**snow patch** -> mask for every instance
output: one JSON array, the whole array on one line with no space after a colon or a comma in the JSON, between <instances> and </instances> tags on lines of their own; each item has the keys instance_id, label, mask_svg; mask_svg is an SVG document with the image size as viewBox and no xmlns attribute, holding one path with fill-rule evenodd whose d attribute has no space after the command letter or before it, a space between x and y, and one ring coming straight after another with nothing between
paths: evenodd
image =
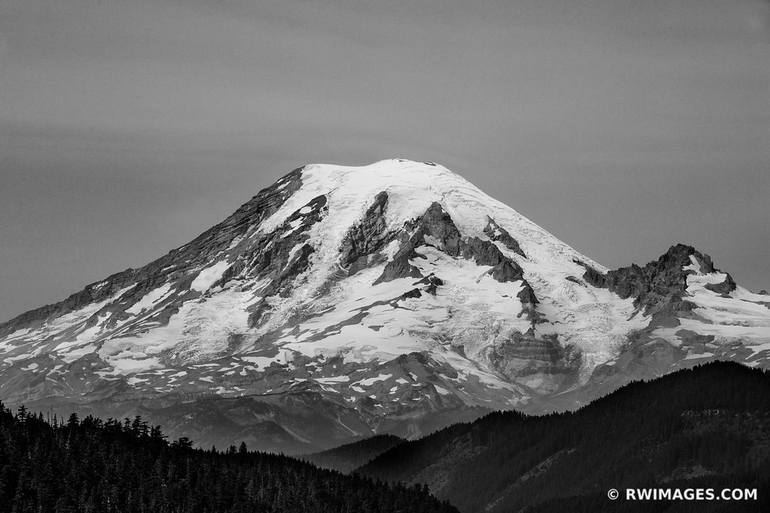
<instances>
[{"instance_id":1,"label":"snow patch","mask_svg":"<svg viewBox=\"0 0 770 513\"><path fill-rule=\"evenodd\" d=\"M167 283L149 292L139 301L126 310L126 313L134 314L138 314L151 307L167 297L171 291L172 285L171 283Z\"/></svg>"},{"instance_id":2,"label":"snow patch","mask_svg":"<svg viewBox=\"0 0 770 513\"><path fill-rule=\"evenodd\" d=\"M370 378L363 379L356 382L355 384L362 385L360 386L368 387L375 383L380 381L384 381L392 377L392 374L378 374L378 376Z\"/></svg>"},{"instance_id":3,"label":"snow patch","mask_svg":"<svg viewBox=\"0 0 770 513\"><path fill-rule=\"evenodd\" d=\"M193 281L190 286L191 290L195 290L202 293L207 291L215 282L219 280L224 272L230 265L228 262L223 260L218 262L211 266L200 271L196 278Z\"/></svg>"},{"instance_id":4,"label":"snow patch","mask_svg":"<svg viewBox=\"0 0 770 513\"><path fill-rule=\"evenodd\" d=\"M350 377L346 375L338 375L340 376L326 377L318 378L314 378L317 382L325 384L345 383L350 381Z\"/></svg>"}]
</instances>

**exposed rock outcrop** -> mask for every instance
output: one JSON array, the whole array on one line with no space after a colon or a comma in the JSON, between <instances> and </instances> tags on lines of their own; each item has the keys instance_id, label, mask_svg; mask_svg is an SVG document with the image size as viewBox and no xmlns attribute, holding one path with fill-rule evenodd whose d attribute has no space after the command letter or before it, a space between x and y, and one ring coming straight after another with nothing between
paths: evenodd
<instances>
[{"instance_id":1,"label":"exposed rock outcrop","mask_svg":"<svg viewBox=\"0 0 770 513\"><path fill-rule=\"evenodd\" d=\"M692 265L691 255L699 263L701 273L711 273L716 271L710 257L699 252L690 246L679 244L672 247L656 261L651 262L642 267L635 264L602 274L583 262L575 261L586 269L582 279L593 286L608 289L624 299L633 297L635 306L647 314L654 314L665 308L675 306L677 311L692 309L683 298L687 285L687 276L691 271L686 271L682 268ZM719 289L726 290L733 290L735 285L730 277Z\"/></svg>"},{"instance_id":2,"label":"exposed rock outcrop","mask_svg":"<svg viewBox=\"0 0 770 513\"><path fill-rule=\"evenodd\" d=\"M451 256L459 256L462 250L461 239L460 233L450 216L439 203L433 202L427 210L417 221L415 227L407 226L407 231L415 231L412 240L414 246L426 244L433 245L444 252Z\"/></svg>"},{"instance_id":3,"label":"exposed rock outcrop","mask_svg":"<svg viewBox=\"0 0 770 513\"><path fill-rule=\"evenodd\" d=\"M727 295L731 292L735 290L737 285L729 273L727 273L724 281L720 283L716 284L706 284L705 288L712 291L723 295Z\"/></svg>"},{"instance_id":4,"label":"exposed rock outcrop","mask_svg":"<svg viewBox=\"0 0 770 513\"><path fill-rule=\"evenodd\" d=\"M408 241L401 247L392 260L387 263L381 275L373 284L376 285L380 283L387 282L397 279L406 277L417 278L423 277L418 268L410 263L410 260L414 258L421 258L421 256L415 252L412 242Z\"/></svg>"},{"instance_id":5,"label":"exposed rock outcrop","mask_svg":"<svg viewBox=\"0 0 770 513\"><path fill-rule=\"evenodd\" d=\"M510 235L508 231L498 225L492 218L488 216L488 222L484 229L484 233L493 241L502 243L507 248L513 251L526 259L526 255L521 248L517 240Z\"/></svg>"},{"instance_id":6,"label":"exposed rock outcrop","mask_svg":"<svg viewBox=\"0 0 770 513\"><path fill-rule=\"evenodd\" d=\"M431 273L431 274L416 282L416 284L425 284L426 286L423 290L431 295L435 295L438 287L444 284L443 280Z\"/></svg>"},{"instance_id":7,"label":"exposed rock outcrop","mask_svg":"<svg viewBox=\"0 0 770 513\"><path fill-rule=\"evenodd\" d=\"M270 280L261 293L266 297L277 295L286 297L290 292L295 279L309 268L311 255L315 252L315 248L307 242L309 238L308 230L325 215L327 200L325 196L318 196L289 216L285 222L275 231L260 237L258 243L254 244L251 250L243 254L239 259L244 272ZM249 327L256 327L265 320L269 309L265 301L261 301L251 308L249 319Z\"/></svg>"},{"instance_id":8,"label":"exposed rock outcrop","mask_svg":"<svg viewBox=\"0 0 770 513\"><path fill-rule=\"evenodd\" d=\"M340 251L340 265L346 268L349 275L354 274L369 264L369 257L375 254L385 247L396 235L388 232L385 217L388 201L388 195L386 191L382 191L375 196L374 201L367 210L361 222L350 229L343 240Z\"/></svg>"},{"instance_id":9,"label":"exposed rock outcrop","mask_svg":"<svg viewBox=\"0 0 770 513\"><path fill-rule=\"evenodd\" d=\"M421 246L433 246L451 256L472 260L478 265L493 267L487 273L499 282L509 282L523 279L523 270L517 263L505 255L493 242L475 237L470 237L464 240L452 219L439 203L434 202L422 216L412 223L407 223L405 231L412 234L389 263L375 284L390 281L397 278L421 276L418 269L409 263L410 259L422 257L416 250Z\"/></svg>"},{"instance_id":10,"label":"exposed rock outcrop","mask_svg":"<svg viewBox=\"0 0 770 513\"><path fill-rule=\"evenodd\" d=\"M517 295L518 299L522 302L523 310L519 315L526 315L533 325L544 321L542 314L539 313L536 308L539 303L534 291L531 286L526 280L522 279L523 284L522 289Z\"/></svg>"}]
</instances>

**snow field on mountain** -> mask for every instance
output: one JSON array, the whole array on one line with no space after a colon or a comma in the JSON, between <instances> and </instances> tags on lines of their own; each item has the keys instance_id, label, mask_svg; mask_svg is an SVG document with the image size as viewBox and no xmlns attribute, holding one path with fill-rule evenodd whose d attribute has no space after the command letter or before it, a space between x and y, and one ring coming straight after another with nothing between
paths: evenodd
<instances>
[{"instance_id":1,"label":"snow field on mountain","mask_svg":"<svg viewBox=\"0 0 770 513\"><path fill-rule=\"evenodd\" d=\"M162 367L158 356L174 359L179 359L181 363L189 361L197 361L226 350L229 336L234 333L241 333L247 328L248 314L246 308L255 299L252 291L241 292L234 288L228 288L210 296L186 301L176 314L172 315L166 325L153 327L143 333L105 340L99 350L100 357L114 367L116 373L134 372Z\"/></svg>"}]
</instances>

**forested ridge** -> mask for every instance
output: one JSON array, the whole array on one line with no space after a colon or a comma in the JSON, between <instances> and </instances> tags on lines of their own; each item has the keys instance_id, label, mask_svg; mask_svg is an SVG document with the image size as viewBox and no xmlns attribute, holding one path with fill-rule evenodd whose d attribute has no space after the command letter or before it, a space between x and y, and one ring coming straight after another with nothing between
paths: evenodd
<instances>
[{"instance_id":1,"label":"forested ridge","mask_svg":"<svg viewBox=\"0 0 770 513\"><path fill-rule=\"evenodd\" d=\"M389 434L384 434L371 437L324 451L302 456L301 459L312 463L321 468L327 468L347 473L367 463L382 453L404 442L405 439Z\"/></svg>"},{"instance_id":2,"label":"forested ridge","mask_svg":"<svg viewBox=\"0 0 770 513\"><path fill-rule=\"evenodd\" d=\"M496 412L469 424L457 424L419 440L405 442L382 454L356 472L369 476L406 482L426 482L437 496L448 500L461 511L470 513L523 511L543 513L578 512L770 512L770 372L749 368L736 363L719 362L677 372L648 382L635 382L574 412L533 417L516 412ZM609 488L684 487L724 487L757 488L759 500L729 503L672 501L653 502L609 501L606 494Z\"/></svg>"},{"instance_id":3,"label":"forested ridge","mask_svg":"<svg viewBox=\"0 0 770 513\"><path fill-rule=\"evenodd\" d=\"M30 413L22 407L14 413L0 402L0 513L219 513L259 512L348 513L387 512L444 513L457 512L454 508L430 496L424 487L382 483L365 477L344 475L284 456L247 451L245 444L222 451L194 449L190 440L183 438L170 443L158 427L150 427L141 418L103 421L93 417L79 418L74 414L65 422Z\"/></svg>"}]
</instances>

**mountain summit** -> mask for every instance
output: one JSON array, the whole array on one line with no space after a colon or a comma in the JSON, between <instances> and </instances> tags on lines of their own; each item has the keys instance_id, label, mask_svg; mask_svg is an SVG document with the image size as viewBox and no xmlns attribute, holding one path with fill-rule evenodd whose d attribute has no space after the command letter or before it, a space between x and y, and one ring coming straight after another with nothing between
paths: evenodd
<instances>
[{"instance_id":1,"label":"mountain summit","mask_svg":"<svg viewBox=\"0 0 770 513\"><path fill-rule=\"evenodd\" d=\"M252 448L309 452L379 432L413 437L457 420L471 419L488 410L517 408L533 412L577 406L634 378L653 376L709 359L725 358L767 368L770 359L770 296L750 293L716 268L709 257L688 246L675 245L655 263L612 270L604 268L441 165L396 159L361 167L310 165L295 170L260 192L228 218L189 243L139 269L129 269L92 284L59 303L30 311L0 326L0 393L5 401L41 408L76 408L104 416L143 415L199 442L223 444L244 438Z\"/></svg>"}]
</instances>

